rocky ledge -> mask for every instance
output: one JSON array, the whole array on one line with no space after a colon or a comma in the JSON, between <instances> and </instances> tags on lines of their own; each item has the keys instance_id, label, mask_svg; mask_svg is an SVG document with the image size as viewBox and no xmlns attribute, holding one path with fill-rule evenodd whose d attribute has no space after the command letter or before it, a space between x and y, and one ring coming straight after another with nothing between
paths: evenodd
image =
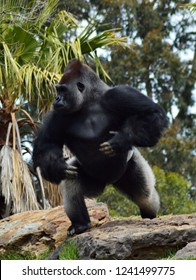
<instances>
[{"instance_id":1,"label":"rocky ledge","mask_svg":"<svg viewBox=\"0 0 196 280\"><path fill-rule=\"evenodd\" d=\"M196 257L196 214L192 214L171 216L163 216L152 220L136 217L132 217L124 219L112 220L108 213L107 205L89 200L87 203L93 227L89 231L76 236L72 238L78 247L80 259L157 259L166 256L170 251L177 252L176 258L192 257ZM11 250L22 252L31 252L38 255L49 249L55 250L66 238L66 231L70 224L62 206L45 210L26 212L13 215L0 221L0 253L4 253Z\"/></svg>"}]
</instances>

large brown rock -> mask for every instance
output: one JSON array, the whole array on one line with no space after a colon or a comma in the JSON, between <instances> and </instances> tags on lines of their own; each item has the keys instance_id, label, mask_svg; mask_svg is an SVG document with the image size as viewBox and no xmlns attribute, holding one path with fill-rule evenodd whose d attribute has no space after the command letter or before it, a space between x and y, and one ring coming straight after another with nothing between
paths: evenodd
<instances>
[{"instance_id":1,"label":"large brown rock","mask_svg":"<svg viewBox=\"0 0 196 280\"><path fill-rule=\"evenodd\" d=\"M165 256L170 251L177 251L177 249L184 247L188 242L196 241L196 214L189 215L167 216L151 220L147 219L137 219L133 218L113 221L107 223L89 232L87 232L75 237L75 239L79 247L80 259L87 259L156 259Z\"/></svg>"},{"instance_id":2,"label":"large brown rock","mask_svg":"<svg viewBox=\"0 0 196 280\"><path fill-rule=\"evenodd\" d=\"M66 215L62 206L57 207L44 210L40 210L25 212L13 215L4 219L0 221L0 253L3 253L7 251L12 250L18 251L21 253L27 251L39 255L43 252L49 249L55 249L66 237L67 228L70 226L70 222ZM98 203L94 200L87 200L87 205L91 220L93 226L97 226L109 221L110 219L108 212L107 206L102 203Z\"/></svg>"}]
</instances>

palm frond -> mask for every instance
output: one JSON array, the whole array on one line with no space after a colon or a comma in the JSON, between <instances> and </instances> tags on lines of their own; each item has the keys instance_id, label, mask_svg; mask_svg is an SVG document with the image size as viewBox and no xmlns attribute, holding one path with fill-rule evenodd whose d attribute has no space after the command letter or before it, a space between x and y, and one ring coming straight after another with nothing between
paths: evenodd
<instances>
[{"instance_id":1,"label":"palm frond","mask_svg":"<svg viewBox=\"0 0 196 280\"><path fill-rule=\"evenodd\" d=\"M37 210L40 208L39 207L32 182L32 179L28 169L27 165L22 158L19 152L15 149L13 149L12 152L13 169L14 171L12 181L12 194L13 208L13 212L16 213L31 210Z\"/></svg>"},{"instance_id":2,"label":"palm frond","mask_svg":"<svg viewBox=\"0 0 196 280\"><path fill-rule=\"evenodd\" d=\"M112 45L118 45L126 47L128 47L126 40L126 37L117 37L116 35L116 31L117 33L118 29L114 29L106 30L98 34L96 32L96 25L94 24L89 24L81 33L79 36L81 43L82 48L82 52L83 54L92 52L93 51L99 48Z\"/></svg>"},{"instance_id":3,"label":"palm frond","mask_svg":"<svg viewBox=\"0 0 196 280\"><path fill-rule=\"evenodd\" d=\"M42 109L42 111L46 111L50 106L55 94L55 91L54 84L56 84L60 77L60 76L53 72L47 71L47 69L42 70L42 69L36 66L36 65L27 64L22 67L21 68L21 74L23 83L20 89L20 93L17 97L23 99L30 101L28 102L34 102L37 98L37 107Z\"/></svg>"},{"instance_id":4,"label":"palm frond","mask_svg":"<svg viewBox=\"0 0 196 280\"><path fill-rule=\"evenodd\" d=\"M13 175L12 158L12 150L8 145L4 145L0 151L0 171L1 169L0 178L0 188L1 186L0 192L3 196L5 199L6 204L10 204L10 203L12 200L12 179Z\"/></svg>"},{"instance_id":5,"label":"palm frond","mask_svg":"<svg viewBox=\"0 0 196 280\"><path fill-rule=\"evenodd\" d=\"M20 82L21 82L20 67L20 66L16 61L13 56L8 46L5 42L2 42L2 44L4 55L4 70L7 77L9 77L10 73ZM3 67L1 64L1 72L3 71Z\"/></svg>"},{"instance_id":6,"label":"palm frond","mask_svg":"<svg viewBox=\"0 0 196 280\"><path fill-rule=\"evenodd\" d=\"M59 1L60 0L44 0L46 1L36 0L38 1L34 1L32 8L31 6L32 11L30 12L35 16L36 22L35 20L35 24L38 25L39 30L43 25L47 23L47 22L50 18L52 14L56 11Z\"/></svg>"},{"instance_id":7,"label":"palm frond","mask_svg":"<svg viewBox=\"0 0 196 280\"><path fill-rule=\"evenodd\" d=\"M10 204L13 203L13 212L16 213L29 210L34 210L39 209L39 207L32 182L32 179L28 169L27 165L22 158L18 151L13 149L7 145L2 147L0 154L0 159L1 175L0 179L1 183L1 193L5 199L6 204Z\"/></svg>"},{"instance_id":8,"label":"palm frond","mask_svg":"<svg viewBox=\"0 0 196 280\"><path fill-rule=\"evenodd\" d=\"M13 124L9 123L8 128L5 145L4 145L0 151L0 171L1 169L0 176L0 192L3 196L7 205L11 204L12 198L11 200L12 186L13 167L12 164L12 150L9 146L8 144L12 125Z\"/></svg>"},{"instance_id":9,"label":"palm frond","mask_svg":"<svg viewBox=\"0 0 196 280\"><path fill-rule=\"evenodd\" d=\"M39 207L36 196L31 175L27 165L25 161L23 160L21 150L21 142L18 125L16 120L15 113L12 113L11 116L12 116L13 132L13 138L12 161L13 170L12 185L12 190L13 212L18 213L16 212L21 212L29 210L35 210L39 209ZM17 144L17 148L19 149L16 149L16 142Z\"/></svg>"}]
</instances>

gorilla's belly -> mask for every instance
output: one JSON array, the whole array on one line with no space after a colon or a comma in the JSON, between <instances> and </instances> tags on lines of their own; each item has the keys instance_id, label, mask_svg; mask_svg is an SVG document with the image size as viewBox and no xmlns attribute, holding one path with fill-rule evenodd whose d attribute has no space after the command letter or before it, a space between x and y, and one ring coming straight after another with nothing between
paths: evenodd
<instances>
[{"instance_id":1,"label":"gorilla's belly","mask_svg":"<svg viewBox=\"0 0 196 280\"><path fill-rule=\"evenodd\" d=\"M104 155L101 154L101 155L88 158L87 156L83 161L79 160L85 172L94 178L107 183L112 183L118 180L124 173L126 169L127 163L127 154L120 155L111 157Z\"/></svg>"}]
</instances>

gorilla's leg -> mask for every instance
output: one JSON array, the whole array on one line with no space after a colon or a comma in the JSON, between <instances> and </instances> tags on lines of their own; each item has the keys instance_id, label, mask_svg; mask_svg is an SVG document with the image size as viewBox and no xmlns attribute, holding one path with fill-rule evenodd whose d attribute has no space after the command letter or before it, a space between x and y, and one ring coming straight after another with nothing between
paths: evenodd
<instances>
[{"instance_id":1,"label":"gorilla's leg","mask_svg":"<svg viewBox=\"0 0 196 280\"><path fill-rule=\"evenodd\" d=\"M64 209L72 224L71 225L68 229L67 234L71 236L71 235L78 234L84 231L90 227L90 220L87 209L85 204L84 197L80 183L77 179L72 179L74 180L64 180L60 183L63 197Z\"/></svg>"},{"instance_id":2,"label":"gorilla's leg","mask_svg":"<svg viewBox=\"0 0 196 280\"><path fill-rule=\"evenodd\" d=\"M90 220L89 216L84 199L84 195L91 196L96 195L100 191L104 190L104 186L102 183L98 182L86 175L77 161L74 163L72 160L72 166L76 165L78 172L78 177L74 179L68 179L64 180L60 183L63 198L64 208L66 213L70 220L72 224L68 229L67 233L69 236L81 233L90 228Z\"/></svg>"},{"instance_id":3,"label":"gorilla's leg","mask_svg":"<svg viewBox=\"0 0 196 280\"><path fill-rule=\"evenodd\" d=\"M139 207L142 218L155 218L160 205L159 196L155 188L155 180L153 172L148 163L136 148L134 148L132 157L128 160L126 172L114 185L121 191L134 201Z\"/></svg>"}]
</instances>

